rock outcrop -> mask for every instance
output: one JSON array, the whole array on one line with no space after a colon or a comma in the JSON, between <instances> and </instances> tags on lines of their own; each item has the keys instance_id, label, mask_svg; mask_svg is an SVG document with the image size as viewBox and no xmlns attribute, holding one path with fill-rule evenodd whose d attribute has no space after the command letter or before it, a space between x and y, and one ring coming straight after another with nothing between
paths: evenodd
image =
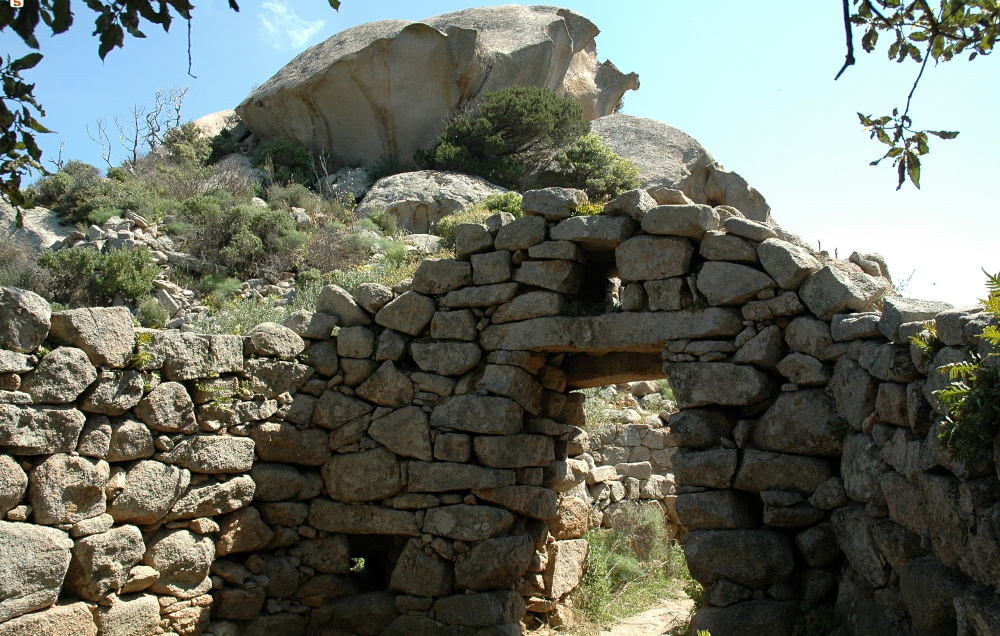
<instances>
[{"instance_id":1,"label":"rock outcrop","mask_svg":"<svg viewBox=\"0 0 1000 636\"><path fill-rule=\"evenodd\" d=\"M20 215L5 197L0 196L0 234L9 236L16 241L26 245L36 252L46 249L66 239L74 228L61 225L59 217L53 212L45 208L37 207L20 210Z\"/></svg>"},{"instance_id":2,"label":"rock outcrop","mask_svg":"<svg viewBox=\"0 0 1000 636\"><path fill-rule=\"evenodd\" d=\"M516 86L544 86L581 104L589 120L611 113L625 92L639 87L636 74L623 75L611 62L598 63L595 42L599 29L575 11L548 6L503 5L452 12L417 22L390 19L350 28L305 51L247 97L235 111L260 140L282 137L299 140L316 152L332 150L345 160L371 163L385 156L409 163L415 150L429 146L452 114L477 102L485 92Z\"/></svg>"},{"instance_id":3,"label":"rock outcrop","mask_svg":"<svg viewBox=\"0 0 1000 636\"><path fill-rule=\"evenodd\" d=\"M742 216L757 222L771 222L770 209L763 196L739 175L725 170L696 139L677 129L657 120L619 113L600 117L592 122L592 132L597 135L616 153L636 163L640 170L640 184L658 204L683 204L688 199L693 203L730 206L739 210Z\"/></svg>"},{"instance_id":4,"label":"rock outcrop","mask_svg":"<svg viewBox=\"0 0 1000 636\"><path fill-rule=\"evenodd\" d=\"M376 210L386 210L396 218L400 227L414 233L424 234L434 229L438 221L445 216L462 211L481 201L491 194L503 193L507 190L477 177L456 173L425 170L398 174L383 178L374 184L355 211L359 218L369 217Z\"/></svg>"},{"instance_id":5,"label":"rock outcrop","mask_svg":"<svg viewBox=\"0 0 1000 636\"><path fill-rule=\"evenodd\" d=\"M657 120L619 113L606 115L592 121L592 132L598 136L617 154L633 161L640 169L640 186L647 190L666 189L679 191L696 203L708 203L705 187L708 180L710 167L715 161L706 149L694 138L675 128Z\"/></svg>"}]
</instances>

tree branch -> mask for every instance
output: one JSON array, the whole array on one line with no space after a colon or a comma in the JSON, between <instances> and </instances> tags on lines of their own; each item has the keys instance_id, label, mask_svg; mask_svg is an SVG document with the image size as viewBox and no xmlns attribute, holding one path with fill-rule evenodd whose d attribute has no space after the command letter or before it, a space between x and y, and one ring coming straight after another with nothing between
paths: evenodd
<instances>
[{"instance_id":1,"label":"tree branch","mask_svg":"<svg viewBox=\"0 0 1000 636\"><path fill-rule=\"evenodd\" d=\"M883 22L886 26L891 28L892 26L888 19L874 6L870 0L865 0L864 4Z\"/></svg>"},{"instance_id":2,"label":"tree branch","mask_svg":"<svg viewBox=\"0 0 1000 636\"><path fill-rule=\"evenodd\" d=\"M925 70L928 61L931 57L931 49L929 45L924 57L920 70L917 77L912 86L908 96L905 109L902 117L907 118L911 103L912 98Z\"/></svg>"},{"instance_id":3,"label":"tree branch","mask_svg":"<svg viewBox=\"0 0 1000 636\"><path fill-rule=\"evenodd\" d=\"M187 19L187 43L188 65L188 69L187 74L191 77L197 79L197 76L194 76L192 72L193 61L192 56L192 22L190 18Z\"/></svg>"},{"instance_id":4,"label":"tree branch","mask_svg":"<svg viewBox=\"0 0 1000 636\"><path fill-rule=\"evenodd\" d=\"M853 45L852 28L850 17L850 13L849 0L842 0L843 8L843 18L846 38L847 54L844 64L835 77L835 82L843 73L848 67L855 64L854 49Z\"/></svg>"}]
</instances>

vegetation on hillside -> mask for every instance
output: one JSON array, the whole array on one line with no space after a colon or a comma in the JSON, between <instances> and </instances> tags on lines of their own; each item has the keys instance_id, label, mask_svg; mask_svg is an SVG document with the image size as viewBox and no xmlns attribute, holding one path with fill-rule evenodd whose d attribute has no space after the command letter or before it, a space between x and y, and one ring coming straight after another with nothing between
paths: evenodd
<instances>
[{"instance_id":1,"label":"vegetation on hillside","mask_svg":"<svg viewBox=\"0 0 1000 636\"><path fill-rule=\"evenodd\" d=\"M110 304L117 296L129 304L142 324L161 327L168 321L163 308L152 298L153 281L162 271L169 281L195 292L208 311L191 325L201 331L241 332L263 321L281 319L295 309L311 308L322 285L331 281L352 290L365 281L392 285L413 274L419 257L403 242L394 216L378 209L368 219L356 219L353 198L322 190L315 166L330 167L331 155L317 157L295 142L280 140L258 146L250 162L218 162L213 149L238 147L228 129L211 139L202 137L191 123L168 128L157 151L129 159L105 171L75 160L66 162L56 173L41 177L27 192L36 204L49 207L86 237L110 220L134 214L159 227L156 248L186 253L206 264L200 271L217 272L205 275L173 265L163 268L153 264L152 251L136 239L130 249L100 250L101 242L41 253L37 259L11 242L0 263L0 282L34 290L61 307ZM281 272L292 272L298 280L293 298L242 297L243 281ZM509 195L498 205L511 207ZM263 170L249 167L255 159ZM95 234L104 242L103 231Z\"/></svg>"}]
</instances>

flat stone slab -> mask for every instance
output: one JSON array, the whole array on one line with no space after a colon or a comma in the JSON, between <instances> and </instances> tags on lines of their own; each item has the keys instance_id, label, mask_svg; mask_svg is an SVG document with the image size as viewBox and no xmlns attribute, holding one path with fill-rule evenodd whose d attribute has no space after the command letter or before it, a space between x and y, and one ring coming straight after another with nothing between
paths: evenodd
<instances>
[{"instance_id":1,"label":"flat stone slab","mask_svg":"<svg viewBox=\"0 0 1000 636\"><path fill-rule=\"evenodd\" d=\"M733 337L743 330L742 318L736 309L708 308L688 311L645 313L611 313L598 316L537 318L514 323L488 326L481 334L481 344L487 351L500 350L525 350L559 352L586 352L593 353L626 352L659 353L669 340L719 338Z\"/></svg>"}]
</instances>

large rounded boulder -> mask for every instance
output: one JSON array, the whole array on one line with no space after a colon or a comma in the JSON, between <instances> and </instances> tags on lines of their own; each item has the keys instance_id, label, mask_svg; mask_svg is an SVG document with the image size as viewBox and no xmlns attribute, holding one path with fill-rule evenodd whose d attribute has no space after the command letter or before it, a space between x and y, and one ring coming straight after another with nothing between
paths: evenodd
<instances>
[{"instance_id":1,"label":"large rounded boulder","mask_svg":"<svg viewBox=\"0 0 1000 636\"><path fill-rule=\"evenodd\" d=\"M383 178L372 187L356 210L357 215L363 218L380 209L386 210L396 218L400 227L415 233L426 233L435 227L442 217L465 210L482 201L489 195L504 193L505 189L474 176L448 172L426 170L398 174Z\"/></svg>"},{"instance_id":2,"label":"large rounded boulder","mask_svg":"<svg viewBox=\"0 0 1000 636\"><path fill-rule=\"evenodd\" d=\"M363 24L344 31L303 52L252 93L235 110L247 126L259 139L286 138L298 140L317 152L333 150L343 159L370 164L386 156L408 164L415 150L430 146L451 115L479 100L484 93L512 86L542 86L581 103L589 120L611 113L625 91L638 88L638 76L620 73L610 62L598 63L595 42L599 29L582 15L570 10L547 6L504 6L465 9L416 22L389 20Z\"/></svg>"},{"instance_id":3,"label":"large rounded boulder","mask_svg":"<svg viewBox=\"0 0 1000 636\"><path fill-rule=\"evenodd\" d=\"M696 203L708 203L705 187L709 177L710 168L715 162L707 150L691 136L661 121L620 113L603 116L592 123L592 132L598 136L616 153L636 163L640 170L640 185L645 189L665 188L679 190Z\"/></svg>"}]
</instances>

